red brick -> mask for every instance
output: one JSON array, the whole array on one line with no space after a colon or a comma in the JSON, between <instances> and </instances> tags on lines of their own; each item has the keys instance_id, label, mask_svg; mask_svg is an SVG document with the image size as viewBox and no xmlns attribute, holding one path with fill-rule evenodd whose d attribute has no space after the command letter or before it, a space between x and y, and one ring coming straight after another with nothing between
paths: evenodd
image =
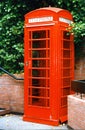
<instances>
[{"instance_id":1,"label":"red brick","mask_svg":"<svg viewBox=\"0 0 85 130\"><path fill-rule=\"evenodd\" d=\"M17 81L9 76L5 74L5 75L0 76L0 108L4 108L9 109L13 112L19 112L23 113L24 96L24 82L22 81L18 81L17 79ZM23 79L23 74L19 75L21 74L15 76L18 77L22 77Z\"/></svg>"}]
</instances>

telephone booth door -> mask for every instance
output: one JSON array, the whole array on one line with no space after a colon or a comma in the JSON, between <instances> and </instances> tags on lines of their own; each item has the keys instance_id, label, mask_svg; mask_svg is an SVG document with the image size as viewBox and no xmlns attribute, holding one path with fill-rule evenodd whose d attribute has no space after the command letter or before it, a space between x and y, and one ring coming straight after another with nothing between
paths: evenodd
<instances>
[{"instance_id":1,"label":"telephone booth door","mask_svg":"<svg viewBox=\"0 0 85 130\"><path fill-rule=\"evenodd\" d=\"M72 94L71 87L71 81L74 77L74 50L73 35L70 33L69 33L65 26L62 26L60 29L61 38L60 53L61 64L60 69L60 87L61 85L60 90L60 113L59 117L60 116L59 118L61 122L63 122L68 119L68 105L67 96L71 94Z\"/></svg>"},{"instance_id":2,"label":"telephone booth door","mask_svg":"<svg viewBox=\"0 0 85 130\"><path fill-rule=\"evenodd\" d=\"M55 47L52 47L51 49L51 40L53 33L53 31L52 31L54 27L49 26L49 27L36 28L32 28L26 29L26 35L28 36L26 40L26 44L25 51L26 55L25 68L25 75L26 73L25 79L27 80L26 82L26 86L25 91L27 94L25 102L25 113L26 117L28 115L27 120L31 121L35 121L43 123L50 124L54 125L54 124L58 125L58 120L53 121L52 116L53 114L54 113L53 109L55 109L55 103L56 101L52 96L54 86L52 82L53 75L51 67L52 68L54 69L52 62L54 62L54 60L51 61L52 58L51 53L54 53L54 51L53 51ZM57 111L56 112L56 118L58 118ZM24 120L26 120L26 118L24 115ZM40 120L41 118L42 120L42 121ZM53 113L51 112L53 111Z\"/></svg>"}]
</instances>

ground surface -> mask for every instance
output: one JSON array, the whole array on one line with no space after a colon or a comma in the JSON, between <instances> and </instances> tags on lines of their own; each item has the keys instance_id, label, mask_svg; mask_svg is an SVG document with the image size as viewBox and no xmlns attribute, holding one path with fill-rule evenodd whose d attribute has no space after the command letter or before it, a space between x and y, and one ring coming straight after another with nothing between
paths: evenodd
<instances>
[{"instance_id":1,"label":"ground surface","mask_svg":"<svg viewBox=\"0 0 85 130\"><path fill-rule=\"evenodd\" d=\"M20 115L8 114L4 116L0 116L0 130L70 130L72 129L68 128L66 124L61 125L59 126L55 126L57 127L53 126L45 125L36 123L28 122L23 121L22 118L24 116Z\"/></svg>"}]
</instances>

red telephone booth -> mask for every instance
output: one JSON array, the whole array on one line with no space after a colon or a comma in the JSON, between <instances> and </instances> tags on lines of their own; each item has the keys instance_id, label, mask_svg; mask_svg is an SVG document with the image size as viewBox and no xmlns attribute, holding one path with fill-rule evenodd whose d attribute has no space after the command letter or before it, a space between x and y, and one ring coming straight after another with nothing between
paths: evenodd
<instances>
[{"instance_id":1,"label":"red telephone booth","mask_svg":"<svg viewBox=\"0 0 85 130\"><path fill-rule=\"evenodd\" d=\"M51 7L47 7L49 8L43 8L37 9L26 14L25 17L25 24L24 28L25 34L24 36L25 46L24 52L25 56L25 62L24 60L25 67L25 71L24 98L24 115L23 119L26 121L38 122L41 123L53 125L57 125L60 123L58 122L63 122L67 120L67 95L71 94L71 80L73 79L74 75L74 50L73 37L72 35L68 33L68 29L67 29L72 22L72 16L69 11L63 9Z\"/></svg>"}]
</instances>

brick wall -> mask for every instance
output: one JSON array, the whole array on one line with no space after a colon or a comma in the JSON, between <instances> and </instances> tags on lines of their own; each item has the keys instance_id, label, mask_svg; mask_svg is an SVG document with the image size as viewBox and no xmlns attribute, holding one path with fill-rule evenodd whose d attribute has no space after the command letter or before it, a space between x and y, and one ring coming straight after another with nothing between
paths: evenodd
<instances>
[{"instance_id":1,"label":"brick wall","mask_svg":"<svg viewBox=\"0 0 85 130\"><path fill-rule=\"evenodd\" d=\"M0 108L4 108L9 109L13 112L19 112L23 113L23 109L25 108L23 108L24 100L24 81L22 80L16 80L11 77L7 75L3 75L1 76L0 77ZM17 77L23 77L23 74L19 75L14 75Z\"/></svg>"},{"instance_id":2,"label":"brick wall","mask_svg":"<svg viewBox=\"0 0 85 130\"><path fill-rule=\"evenodd\" d=\"M75 60L75 77L74 78L78 80L81 79L85 79L85 57L81 57Z\"/></svg>"},{"instance_id":3,"label":"brick wall","mask_svg":"<svg viewBox=\"0 0 85 130\"><path fill-rule=\"evenodd\" d=\"M75 130L84 130L85 128L85 95L83 95L83 100L82 98L81 100L79 95L71 95L69 96L68 97L68 125L74 129Z\"/></svg>"}]
</instances>

